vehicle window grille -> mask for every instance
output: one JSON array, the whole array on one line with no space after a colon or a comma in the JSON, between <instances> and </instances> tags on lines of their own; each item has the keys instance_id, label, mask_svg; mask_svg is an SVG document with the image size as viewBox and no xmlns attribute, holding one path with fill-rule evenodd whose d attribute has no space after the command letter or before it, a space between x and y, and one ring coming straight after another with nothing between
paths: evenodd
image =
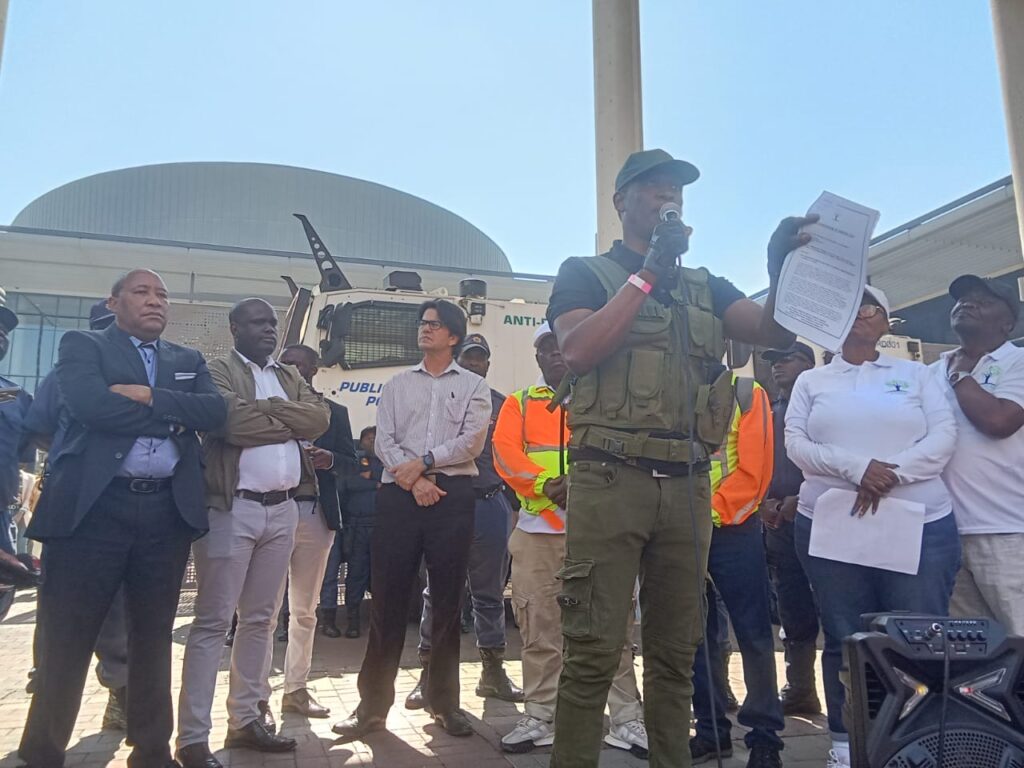
<instances>
[{"instance_id":1,"label":"vehicle window grille","mask_svg":"<svg viewBox=\"0 0 1024 768\"><path fill-rule=\"evenodd\" d=\"M350 369L416 364L421 357L417 344L416 324L419 305L387 302L367 302L346 308L346 319L342 336L345 349L343 367Z\"/></svg>"}]
</instances>

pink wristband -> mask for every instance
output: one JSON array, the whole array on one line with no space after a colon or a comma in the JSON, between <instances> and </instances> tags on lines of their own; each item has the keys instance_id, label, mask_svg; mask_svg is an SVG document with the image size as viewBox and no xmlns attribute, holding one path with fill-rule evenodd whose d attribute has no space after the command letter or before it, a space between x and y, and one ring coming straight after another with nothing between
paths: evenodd
<instances>
[{"instance_id":1,"label":"pink wristband","mask_svg":"<svg viewBox=\"0 0 1024 768\"><path fill-rule=\"evenodd\" d=\"M628 283L638 288L646 294L650 294L652 290L653 286L638 275L634 273L628 277L627 282Z\"/></svg>"}]
</instances>

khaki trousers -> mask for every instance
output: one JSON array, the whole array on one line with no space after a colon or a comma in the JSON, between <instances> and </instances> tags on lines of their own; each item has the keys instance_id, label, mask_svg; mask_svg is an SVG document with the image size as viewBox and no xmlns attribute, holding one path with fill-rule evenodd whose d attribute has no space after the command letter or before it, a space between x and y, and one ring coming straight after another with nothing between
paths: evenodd
<instances>
[{"instance_id":1,"label":"khaki trousers","mask_svg":"<svg viewBox=\"0 0 1024 768\"><path fill-rule=\"evenodd\" d=\"M560 611L557 601L561 583L555 576L564 563L565 534L528 533L516 527L509 541L509 550L512 557L512 602L522 641L522 664L526 714L550 723L555 719L558 680L561 672L563 644ZM630 639L628 634L620 655L619 665L607 696L610 718L613 724L618 725L641 718L642 710L636 680Z\"/></svg>"},{"instance_id":2,"label":"khaki trousers","mask_svg":"<svg viewBox=\"0 0 1024 768\"><path fill-rule=\"evenodd\" d=\"M651 768L690 768L689 737L694 655L703 635L703 601L712 523L708 474L674 477L656 477L648 470L611 462L575 461L570 467L565 567L558 573L563 585L559 596L565 645L563 667L559 685L551 768L597 768L601 748L603 704L619 664L635 580L639 575L642 641L644 656L644 709Z\"/></svg>"},{"instance_id":3,"label":"khaki trousers","mask_svg":"<svg viewBox=\"0 0 1024 768\"><path fill-rule=\"evenodd\" d=\"M289 600L288 639L284 662L284 692L289 693L306 688L311 665L316 629L316 609L330 551L334 541L334 532L328 528L318 501L298 500L298 523L286 581L281 587L275 609L275 616L279 615L286 588ZM264 682L263 700L269 700L271 694L269 679L272 669L273 644L268 649Z\"/></svg>"},{"instance_id":4,"label":"khaki trousers","mask_svg":"<svg viewBox=\"0 0 1024 768\"><path fill-rule=\"evenodd\" d=\"M285 579L293 547L299 509L294 499L272 506L235 497L231 511L209 510L210 531L192 545L198 582L195 615L186 644L178 709L178 747L208 741L212 725L212 707L225 636L237 607L238 624L231 652L230 683L227 705L229 728L240 729L259 717L258 703L265 691L266 661L276 623L278 596Z\"/></svg>"},{"instance_id":5,"label":"khaki trousers","mask_svg":"<svg viewBox=\"0 0 1024 768\"><path fill-rule=\"evenodd\" d=\"M1008 634L1024 635L1024 559L1020 556L1024 548L1024 534L961 534L962 561L950 603L950 615L956 617L975 617L990 616L1002 623Z\"/></svg>"}]
</instances>

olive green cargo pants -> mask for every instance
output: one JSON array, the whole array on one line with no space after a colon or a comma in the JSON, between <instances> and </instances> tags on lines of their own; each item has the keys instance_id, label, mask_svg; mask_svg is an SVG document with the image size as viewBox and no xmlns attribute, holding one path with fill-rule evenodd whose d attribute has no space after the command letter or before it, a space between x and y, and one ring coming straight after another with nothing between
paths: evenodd
<instances>
[{"instance_id":1,"label":"olive green cargo pants","mask_svg":"<svg viewBox=\"0 0 1024 768\"><path fill-rule=\"evenodd\" d=\"M678 477L653 477L651 472L622 464L580 461L570 467L565 568L558 574L563 583L560 596L565 658L559 684L551 768L597 768L603 732L603 713L608 691L619 662L635 579L639 574L643 660L643 695L651 768L690 768L689 731L694 656L703 634L702 605L711 532L710 489L707 473Z\"/></svg>"}]
</instances>

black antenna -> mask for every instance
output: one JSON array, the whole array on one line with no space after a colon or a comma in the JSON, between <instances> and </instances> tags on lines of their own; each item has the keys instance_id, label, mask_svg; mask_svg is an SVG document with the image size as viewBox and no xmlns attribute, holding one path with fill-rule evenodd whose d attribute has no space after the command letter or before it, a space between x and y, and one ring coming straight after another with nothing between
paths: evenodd
<instances>
[{"instance_id":1,"label":"black antenna","mask_svg":"<svg viewBox=\"0 0 1024 768\"><path fill-rule=\"evenodd\" d=\"M319 287L321 291L340 290L350 290L352 286L312 225L304 214L294 213L293 215L302 223L314 259L321 276Z\"/></svg>"}]
</instances>

